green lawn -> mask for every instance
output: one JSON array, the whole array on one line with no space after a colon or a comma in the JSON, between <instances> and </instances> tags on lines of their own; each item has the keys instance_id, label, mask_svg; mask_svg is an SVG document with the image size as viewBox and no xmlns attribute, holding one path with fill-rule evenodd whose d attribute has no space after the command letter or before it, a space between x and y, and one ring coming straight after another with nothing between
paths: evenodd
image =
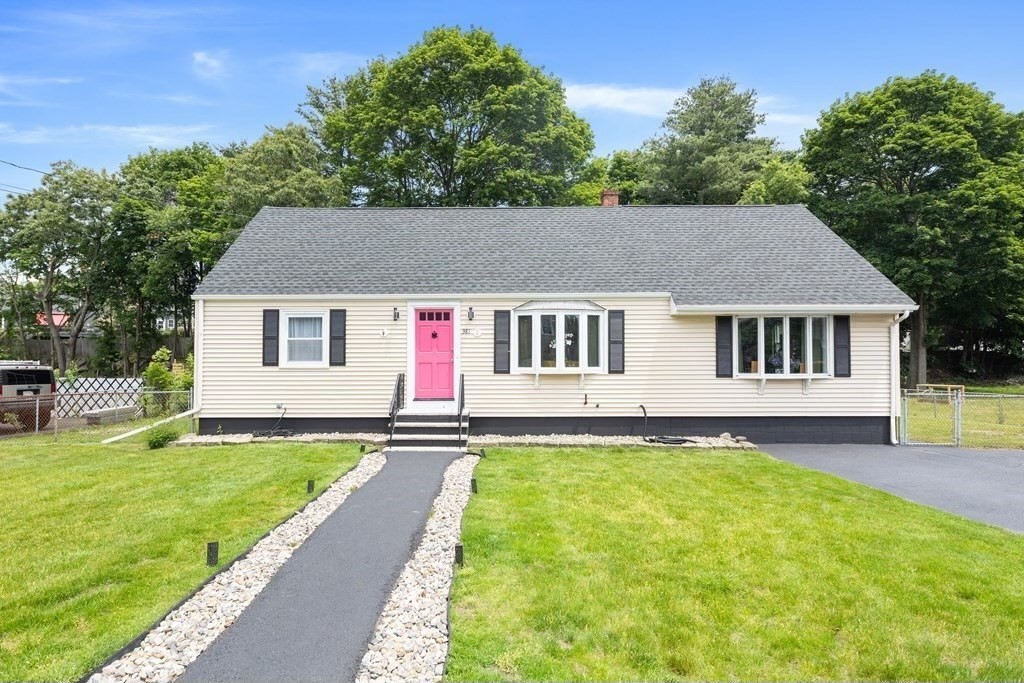
<instances>
[{"instance_id":1,"label":"green lawn","mask_svg":"<svg viewBox=\"0 0 1024 683\"><path fill-rule=\"evenodd\" d=\"M1018 384L1009 385L1007 384L993 384L989 385L966 385L966 392L995 393L1013 395L1019 395L1024 394L1024 385Z\"/></svg>"},{"instance_id":2,"label":"green lawn","mask_svg":"<svg viewBox=\"0 0 1024 683\"><path fill-rule=\"evenodd\" d=\"M125 430L123 424L71 435L55 444L50 436L0 439L0 520L0 680L75 680L137 635L215 571L205 566L205 543L220 540L222 566L357 463L358 447L351 444L274 444L146 450L137 436L132 443L103 446L88 441ZM306 480L316 479L317 492L306 495Z\"/></svg>"},{"instance_id":3,"label":"green lawn","mask_svg":"<svg viewBox=\"0 0 1024 683\"><path fill-rule=\"evenodd\" d=\"M1024 396L1007 395L1007 393L982 396L973 396L968 394L962 407L962 446L978 448L1024 448ZM944 393L926 397L912 397L908 399L909 425L909 437L912 442L939 443L951 443L953 438L953 407Z\"/></svg>"},{"instance_id":4,"label":"green lawn","mask_svg":"<svg viewBox=\"0 0 1024 683\"><path fill-rule=\"evenodd\" d=\"M784 463L759 453L712 452L633 448L573 449L489 449L475 470L480 492L471 499L462 524L466 562L454 581L448 680L1020 680L1024 674L1024 537L910 503L876 490Z\"/></svg>"}]
</instances>

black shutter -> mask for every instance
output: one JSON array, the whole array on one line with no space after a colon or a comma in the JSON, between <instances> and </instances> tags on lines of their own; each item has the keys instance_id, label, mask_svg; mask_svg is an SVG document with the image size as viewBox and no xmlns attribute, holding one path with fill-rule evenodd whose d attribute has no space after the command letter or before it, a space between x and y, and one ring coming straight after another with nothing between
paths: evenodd
<instances>
[{"instance_id":1,"label":"black shutter","mask_svg":"<svg viewBox=\"0 0 1024 683\"><path fill-rule=\"evenodd\" d=\"M344 366L346 363L346 310L342 309L332 309L330 312L330 334L329 357L331 366Z\"/></svg>"},{"instance_id":2,"label":"black shutter","mask_svg":"<svg viewBox=\"0 0 1024 683\"><path fill-rule=\"evenodd\" d=\"M511 311L495 311L494 316L494 374L510 374L510 343Z\"/></svg>"},{"instance_id":3,"label":"black shutter","mask_svg":"<svg viewBox=\"0 0 1024 683\"><path fill-rule=\"evenodd\" d=\"M608 313L608 325L609 363L608 372L612 374L624 374L624 311L620 310L610 310Z\"/></svg>"},{"instance_id":4,"label":"black shutter","mask_svg":"<svg viewBox=\"0 0 1024 683\"><path fill-rule=\"evenodd\" d=\"M732 363L733 359L733 316L716 316L716 377L733 377Z\"/></svg>"},{"instance_id":5,"label":"black shutter","mask_svg":"<svg viewBox=\"0 0 1024 683\"><path fill-rule=\"evenodd\" d=\"M834 376L839 377L851 377L851 367L850 316L833 316L834 349Z\"/></svg>"},{"instance_id":6,"label":"black shutter","mask_svg":"<svg viewBox=\"0 0 1024 683\"><path fill-rule=\"evenodd\" d=\"M263 366L277 366L279 357L279 311L275 309L265 309L263 312L263 349L262 362Z\"/></svg>"}]
</instances>

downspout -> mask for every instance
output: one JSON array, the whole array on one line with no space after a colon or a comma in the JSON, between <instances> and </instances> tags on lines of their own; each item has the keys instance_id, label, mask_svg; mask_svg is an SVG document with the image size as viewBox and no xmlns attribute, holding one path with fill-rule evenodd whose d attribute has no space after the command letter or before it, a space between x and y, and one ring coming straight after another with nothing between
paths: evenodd
<instances>
[{"instance_id":1,"label":"downspout","mask_svg":"<svg viewBox=\"0 0 1024 683\"><path fill-rule=\"evenodd\" d=\"M890 422L890 440L893 445L898 445L899 439L897 428L897 420L901 410L900 405L900 323L907 319L911 314L911 310L906 310L896 316L890 326L890 349L891 353L890 364L890 385L891 389Z\"/></svg>"},{"instance_id":2,"label":"downspout","mask_svg":"<svg viewBox=\"0 0 1024 683\"><path fill-rule=\"evenodd\" d=\"M197 421L202 407L203 391L203 370L205 303L204 299L196 299L193 309L194 313L193 330L193 368L194 376L193 381L192 406Z\"/></svg>"}]
</instances>

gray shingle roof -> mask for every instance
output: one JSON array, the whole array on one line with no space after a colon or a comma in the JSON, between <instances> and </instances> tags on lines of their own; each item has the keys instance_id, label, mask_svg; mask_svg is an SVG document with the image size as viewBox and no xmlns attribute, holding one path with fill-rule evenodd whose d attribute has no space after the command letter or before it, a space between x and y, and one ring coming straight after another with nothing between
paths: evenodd
<instances>
[{"instance_id":1,"label":"gray shingle roof","mask_svg":"<svg viewBox=\"0 0 1024 683\"><path fill-rule=\"evenodd\" d=\"M584 293L670 292L679 306L838 305L891 305L895 308L913 305L907 296L801 205L779 206L659 206L535 208L434 208L340 209L264 208L248 225L196 291L198 296L213 295Z\"/></svg>"}]
</instances>

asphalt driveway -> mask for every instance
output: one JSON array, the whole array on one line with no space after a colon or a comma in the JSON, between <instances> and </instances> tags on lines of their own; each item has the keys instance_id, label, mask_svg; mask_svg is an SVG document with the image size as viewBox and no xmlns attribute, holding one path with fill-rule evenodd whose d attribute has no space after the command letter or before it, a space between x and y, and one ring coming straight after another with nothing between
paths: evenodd
<instances>
[{"instance_id":1,"label":"asphalt driveway","mask_svg":"<svg viewBox=\"0 0 1024 683\"><path fill-rule=\"evenodd\" d=\"M813 469L830 473L880 489L913 501L948 511L961 516L1024 533L1024 451L978 450L949 447L862 445L769 444L762 449L777 458Z\"/></svg>"}]
</instances>

